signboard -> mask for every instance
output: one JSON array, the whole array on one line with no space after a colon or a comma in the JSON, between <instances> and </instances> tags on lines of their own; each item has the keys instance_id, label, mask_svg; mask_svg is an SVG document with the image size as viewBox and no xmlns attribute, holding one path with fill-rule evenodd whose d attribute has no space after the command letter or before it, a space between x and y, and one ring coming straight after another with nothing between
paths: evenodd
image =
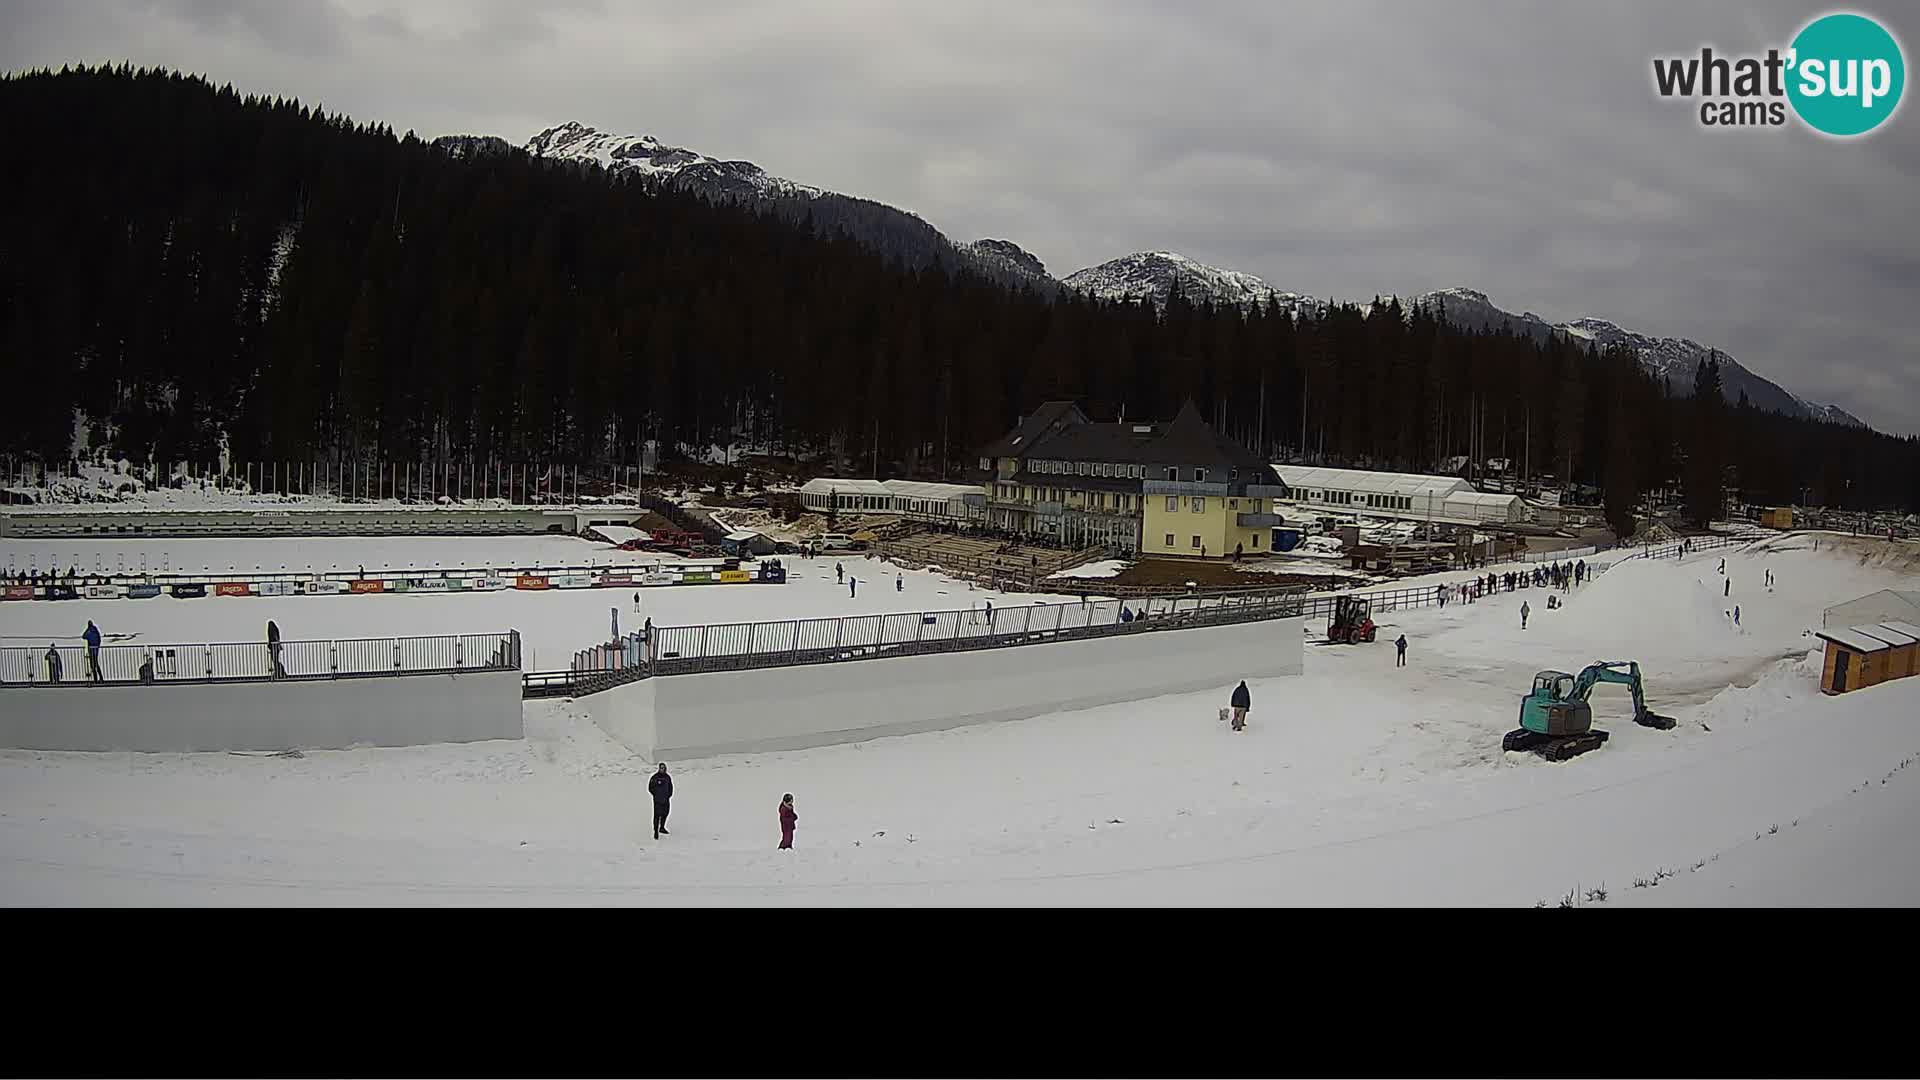
<instances>
[{"instance_id":1,"label":"signboard","mask_svg":"<svg viewBox=\"0 0 1920 1080\"><path fill-rule=\"evenodd\" d=\"M348 591L352 593L380 593L385 591L385 582L381 580L355 580L348 583Z\"/></svg>"},{"instance_id":2,"label":"signboard","mask_svg":"<svg viewBox=\"0 0 1920 1080\"><path fill-rule=\"evenodd\" d=\"M441 592L448 591L452 586L448 579L442 578L408 580L407 584L410 591L420 591Z\"/></svg>"},{"instance_id":3,"label":"signboard","mask_svg":"<svg viewBox=\"0 0 1920 1080\"><path fill-rule=\"evenodd\" d=\"M53 584L47 586L44 598L50 600L64 600L77 598L78 592L75 586L69 585Z\"/></svg>"},{"instance_id":4,"label":"signboard","mask_svg":"<svg viewBox=\"0 0 1920 1080\"><path fill-rule=\"evenodd\" d=\"M19 585L9 585L4 588L4 600L30 600L34 598L35 592L33 586Z\"/></svg>"},{"instance_id":5,"label":"signboard","mask_svg":"<svg viewBox=\"0 0 1920 1080\"><path fill-rule=\"evenodd\" d=\"M269 581L254 584L255 594L265 596L281 596L296 595L299 591L299 583L292 581Z\"/></svg>"},{"instance_id":6,"label":"signboard","mask_svg":"<svg viewBox=\"0 0 1920 1080\"><path fill-rule=\"evenodd\" d=\"M712 576L709 572L702 570L700 571L687 571L682 573L681 580L682 584L708 583L712 581Z\"/></svg>"},{"instance_id":7,"label":"signboard","mask_svg":"<svg viewBox=\"0 0 1920 1080\"><path fill-rule=\"evenodd\" d=\"M251 595L250 583L242 582L222 582L215 585L215 596L246 596Z\"/></svg>"},{"instance_id":8,"label":"signboard","mask_svg":"<svg viewBox=\"0 0 1920 1080\"><path fill-rule=\"evenodd\" d=\"M118 586L93 584L84 587L84 595L90 599L108 599L117 598L121 595Z\"/></svg>"},{"instance_id":9,"label":"signboard","mask_svg":"<svg viewBox=\"0 0 1920 1080\"><path fill-rule=\"evenodd\" d=\"M603 575L594 581L597 587L629 587L638 583L632 575Z\"/></svg>"},{"instance_id":10,"label":"signboard","mask_svg":"<svg viewBox=\"0 0 1920 1080\"><path fill-rule=\"evenodd\" d=\"M304 592L311 595L338 594L349 592L349 584L343 581L324 579L317 579L304 582Z\"/></svg>"},{"instance_id":11,"label":"signboard","mask_svg":"<svg viewBox=\"0 0 1920 1080\"><path fill-rule=\"evenodd\" d=\"M649 586L675 585L679 579L674 574L663 572L650 572L642 576L642 584Z\"/></svg>"},{"instance_id":12,"label":"signboard","mask_svg":"<svg viewBox=\"0 0 1920 1080\"><path fill-rule=\"evenodd\" d=\"M718 576L718 580L723 583L744 583L752 580L752 575L742 570L721 570Z\"/></svg>"},{"instance_id":13,"label":"signboard","mask_svg":"<svg viewBox=\"0 0 1920 1080\"><path fill-rule=\"evenodd\" d=\"M592 579L590 575L584 574L555 575L551 580L554 586L560 588L586 588L592 586Z\"/></svg>"},{"instance_id":14,"label":"signboard","mask_svg":"<svg viewBox=\"0 0 1920 1080\"><path fill-rule=\"evenodd\" d=\"M162 591L160 585L150 584L135 584L127 588L126 597L134 599L141 599L158 597Z\"/></svg>"},{"instance_id":15,"label":"signboard","mask_svg":"<svg viewBox=\"0 0 1920 1080\"><path fill-rule=\"evenodd\" d=\"M482 577L469 580L469 587L475 590L485 591L502 590L509 586L508 580L501 577Z\"/></svg>"},{"instance_id":16,"label":"signboard","mask_svg":"<svg viewBox=\"0 0 1920 1080\"><path fill-rule=\"evenodd\" d=\"M545 576L522 575L515 579L514 588L524 590L546 590L549 586L548 580Z\"/></svg>"},{"instance_id":17,"label":"signboard","mask_svg":"<svg viewBox=\"0 0 1920 1080\"><path fill-rule=\"evenodd\" d=\"M171 587L171 593L176 598L195 598L207 596L207 590L205 584L178 584Z\"/></svg>"}]
</instances>

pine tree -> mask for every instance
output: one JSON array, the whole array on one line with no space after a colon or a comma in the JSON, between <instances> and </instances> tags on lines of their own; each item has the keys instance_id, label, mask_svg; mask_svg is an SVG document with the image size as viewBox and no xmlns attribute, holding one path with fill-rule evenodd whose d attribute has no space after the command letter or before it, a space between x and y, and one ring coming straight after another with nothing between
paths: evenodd
<instances>
[{"instance_id":1,"label":"pine tree","mask_svg":"<svg viewBox=\"0 0 1920 1080\"><path fill-rule=\"evenodd\" d=\"M1724 516L1724 466L1723 447L1726 406L1723 396L1717 353L1698 363L1690 401L1691 423L1686 433L1687 457L1684 488L1685 512L1690 523L1702 528Z\"/></svg>"}]
</instances>

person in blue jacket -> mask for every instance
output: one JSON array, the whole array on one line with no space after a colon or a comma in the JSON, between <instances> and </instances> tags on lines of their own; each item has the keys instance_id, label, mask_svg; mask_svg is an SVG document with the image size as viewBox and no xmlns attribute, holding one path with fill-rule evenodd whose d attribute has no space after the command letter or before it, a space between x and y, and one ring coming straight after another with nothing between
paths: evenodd
<instances>
[{"instance_id":1,"label":"person in blue jacket","mask_svg":"<svg viewBox=\"0 0 1920 1080\"><path fill-rule=\"evenodd\" d=\"M89 620L83 636L86 643L89 669L88 676L90 681L104 681L99 662L99 653L102 637L101 633L93 621Z\"/></svg>"}]
</instances>

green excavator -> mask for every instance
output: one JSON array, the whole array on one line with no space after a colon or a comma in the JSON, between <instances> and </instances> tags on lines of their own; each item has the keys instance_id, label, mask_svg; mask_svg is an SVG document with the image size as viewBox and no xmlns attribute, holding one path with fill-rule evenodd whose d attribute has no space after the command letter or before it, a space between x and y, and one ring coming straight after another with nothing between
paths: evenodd
<instances>
[{"instance_id":1,"label":"green excavator","mask_svg":"<svg viewBox=\"0 0 1920 1080\"><path fill-rule=\"evenodd\" d=\"M1587 701L1594 686L1601 683L1625 684L1631 689L1635 724L1659 730L1672 729L1676 723L1674 719L1653 712L1647 707L1640 667L1633 661L1597 661L1576 676L1560 671L1542 671L1536 675L1532 690L1521 699L1520 718L1521 727L1508 733L1503 740L1504 751L1531 751L1551 761L1565 760L1599 747L1608 739L1608 731L1592 729L1592 710Z\"/></svg>"}]
</instances>

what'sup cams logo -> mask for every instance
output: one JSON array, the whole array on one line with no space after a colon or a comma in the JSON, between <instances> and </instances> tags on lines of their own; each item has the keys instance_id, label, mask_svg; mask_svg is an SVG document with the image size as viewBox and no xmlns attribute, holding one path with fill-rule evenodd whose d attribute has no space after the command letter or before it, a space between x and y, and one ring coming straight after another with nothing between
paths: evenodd
<instances>
[{"instance_id":1,"label":"what'sup cams logo","mask_svg":"<svg viewBox=\"0 0 1920 1080\"><path fill-rule=\"evenodd\" d=\"M1660 97L1698 99L1698 123L1708 128L1781 127L1788 122L1789 108L1806 126L1824 135L1843 138L1864 135L1882 126L1897 111L1904 87L1904 58L1898 41L1879 22L1860 14L1838 13L1821 16L1801 28L1785 51L1772 47L1762 56L1724 56L1705 46L1698 56L1654 58L1654 86Z\"/></svg>"}]
</instances>

